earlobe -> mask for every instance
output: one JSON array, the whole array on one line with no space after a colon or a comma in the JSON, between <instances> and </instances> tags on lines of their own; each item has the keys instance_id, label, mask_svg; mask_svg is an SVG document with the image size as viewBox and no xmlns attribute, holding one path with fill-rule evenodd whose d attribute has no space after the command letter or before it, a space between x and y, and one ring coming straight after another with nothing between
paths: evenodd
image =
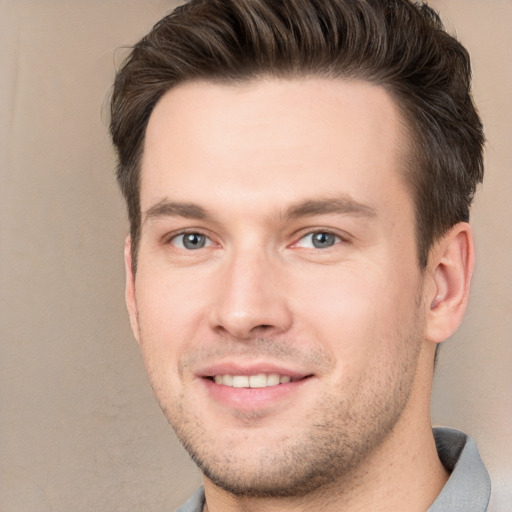
<instances>
[{"instance_id":1,"label":"earlobe","mask_svg":"<svg viewBox=\"0 0 512 512\"><path fill-rule=\"evenodd\" d=\"M126 280L125 291L125 299L128 312L133 333L137 341L140 342L138 319L138 312L135 289L135 277L132 266L132 249L131 238L128 236L125 241L124 253L125 269Z\"/></svg>"},{"instance_id":2,"label":"earlobe","mask_svg":"<svg viewBox=\"0 0 512 512\"><path fill-rule=\"evenodd\" d=\"M468 223L459 223L452 228L432 250L429 260L430 295L428 299L429 308L427 312L426 333L426 340L436 343L444 341L456 331L460 324L467 306L474 263L474 246L471 228Z\"/></svg>"}]
</instances>

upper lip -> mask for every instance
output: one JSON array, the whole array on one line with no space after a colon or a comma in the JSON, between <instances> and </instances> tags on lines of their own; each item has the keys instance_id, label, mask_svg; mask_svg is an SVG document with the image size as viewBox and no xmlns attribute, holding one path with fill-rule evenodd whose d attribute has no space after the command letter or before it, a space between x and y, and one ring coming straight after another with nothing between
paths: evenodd
<instances>
[{"instance_id":1,"label":"upper lip","mask_svg":"<svg viewBox=\"0 0 512 512\"><path fill-rule=\"evenodd\" d=\"M198 376L202 378L211 377L218 375L242 375L247 376L261 374L278 374L292 377L294 379L300 379L312 374L311 372L303 371L289 368L283 365L271 363L247 363L221 362L200 369L197 373Z\"/></svg>"}]
</instances>

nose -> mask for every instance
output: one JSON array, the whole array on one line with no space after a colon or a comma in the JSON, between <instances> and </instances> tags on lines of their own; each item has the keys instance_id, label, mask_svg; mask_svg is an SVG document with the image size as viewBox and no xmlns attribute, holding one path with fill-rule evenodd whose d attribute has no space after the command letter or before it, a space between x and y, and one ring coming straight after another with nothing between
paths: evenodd
<instances>
[{"instance_id":1,"label":"nose","mask_svg":"<svg viewBox=\"0 0 512 512\"><path fill-rule=\"evenodd\" d=\"M286 278L278 262L274 261L267 255L253 251L248 251L243 254L233 255L230 261L226 261L223 269L219 276L219 286L211 311L210 320L212 328L221 334L229 336L239 340L246 340L260 336L267 336L285 332L289 329L292 323L292 315L288 305L285 282Z\"/></svg>"}]
</instances>

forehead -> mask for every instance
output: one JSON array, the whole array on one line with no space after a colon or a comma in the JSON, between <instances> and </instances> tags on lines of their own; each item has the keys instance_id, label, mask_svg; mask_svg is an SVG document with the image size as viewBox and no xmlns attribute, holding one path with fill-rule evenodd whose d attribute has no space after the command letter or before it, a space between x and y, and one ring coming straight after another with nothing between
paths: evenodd
<instances>
[{"instance_id":1,"label":"forehead","mask_svg":"<svg viewBox=\"0 0 512 512\"><path fill-rule=\"evenodd\" d=\"M253 201L252 205L291 202L301 195L323 196L341 193L362 201L394 201L386 193L406 192L402 174L408 143L408 138L397 106L384 88L360 81L335 79L312 78L308 79L260 79L240 84L205 82L184 83L168 91L154 109L147 127L141 170L141 207L143 212L169 195L178 195L179 199L220 204L234 203L234 194L245 203Z\"/></svg>"}]
</instances>

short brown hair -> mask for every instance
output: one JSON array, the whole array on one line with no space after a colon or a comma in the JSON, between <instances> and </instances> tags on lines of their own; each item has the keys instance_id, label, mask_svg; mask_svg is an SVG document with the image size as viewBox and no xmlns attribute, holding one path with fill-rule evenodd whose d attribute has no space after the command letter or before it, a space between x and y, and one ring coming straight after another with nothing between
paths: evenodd
<instances>
[{"instance_id":1,"label":"short brown hair","mask_svg":"<svg viewBox=\"0 0 512 512\"><path fill-rule=\"evenodd\" d=\"M406 176L414 198L415 206L418 257L421 268L426 267L430 246L453 225L469 219L469 210L477 185L483 178L483 129L470 94L471 76L469 56L464 47L453 37L447 34L437 14L425 4L417 4L407 0L192 0L178 8L155 25L151 32L135 45L116 77L111 102L111 135L119 156L117 177L128 207L135 271L141 219L139 192L139 174L146 127L153 109L163 94L178 83L196 80L245 81L268 75L278 77L322 76L332 78L357 78L383 86L393 97L408 125L413 149Z\"/></svg>"}]
</instances>

